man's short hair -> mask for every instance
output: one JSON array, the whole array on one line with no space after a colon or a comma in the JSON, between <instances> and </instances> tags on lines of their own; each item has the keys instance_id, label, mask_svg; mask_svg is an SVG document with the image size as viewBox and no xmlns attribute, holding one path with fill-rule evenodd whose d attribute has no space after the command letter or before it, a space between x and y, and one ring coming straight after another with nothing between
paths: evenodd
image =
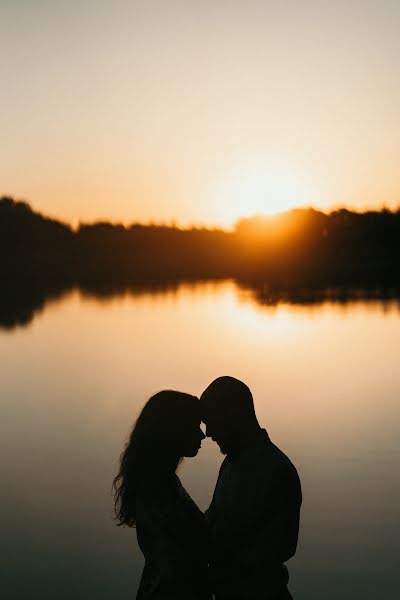
<instances>
[{"instance_id":1,"label":"man's short hair","mask_svg":"<svg viewBox=\"0 0 400 600\"><path fill-rule=\"evenodd\" d=\"M220 409L228 411L234 407L241 412L248 413L254 413L254 405L252 395L248 386L241 381L231 376L221 376L214 380L206 389L200 397L201 402L212 403L218 405Z\"/></svg>"}]
</instances>

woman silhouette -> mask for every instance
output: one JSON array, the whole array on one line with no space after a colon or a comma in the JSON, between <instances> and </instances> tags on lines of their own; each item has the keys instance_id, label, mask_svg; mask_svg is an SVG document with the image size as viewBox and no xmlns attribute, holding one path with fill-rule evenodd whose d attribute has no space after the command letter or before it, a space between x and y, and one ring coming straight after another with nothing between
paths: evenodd
<instances>
[{"instance_id":1,"label":"woman silhouette","mask_svg":"<svg viewBox=\"0 0 400 600\"><path fill-rule=\"evenodd\" d=\"M127 444L120 458L120 469L113 482L115 501L115 514L119 525L136 526L138 543L145 559L145 564L136 600L211 600L208 584L208 538L203 514L185 490L176 474L176 470L183 457L195 457L205 436L200 427L200 402L195 396L175 391L165 390L153 395L145 405L134 426Z\"/></svg>"}]
</instances>

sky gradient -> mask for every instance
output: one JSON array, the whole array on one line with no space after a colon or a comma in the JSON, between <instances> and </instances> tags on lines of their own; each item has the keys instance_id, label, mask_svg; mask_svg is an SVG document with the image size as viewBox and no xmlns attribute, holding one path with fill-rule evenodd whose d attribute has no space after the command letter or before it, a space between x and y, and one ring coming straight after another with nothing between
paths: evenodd
<instances>
[{"instance_id":1,"label":"sky gradient","mask_svg":"<svg viewBox=\"0 0 400 600\"><path fill-rule=\"evenodd\" d=\"M144 1L60 0L0 0L0 71L2 86L0 120L0 193L28 200L36 209L72 222L105 218L115 221L167 222L230 225L240 215L268 213L298 205L311 205L324 209L344 205L361 210L368 207L397 207L400 203L400 3L394 0L276 1L257 0L237 1L148 0Z\"/></svg>"}]
</instances>

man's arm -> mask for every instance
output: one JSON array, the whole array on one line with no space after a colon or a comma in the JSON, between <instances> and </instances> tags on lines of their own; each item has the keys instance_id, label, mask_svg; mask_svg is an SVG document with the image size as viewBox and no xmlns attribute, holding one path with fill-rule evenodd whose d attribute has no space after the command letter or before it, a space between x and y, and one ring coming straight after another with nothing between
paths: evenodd
<instances>
[{"instance_id":1,"label":"man's arm","mask_svg":"<svg viewBox=\"0 0 400 600\"><path fill-rule=\"evenodd\" d=\"M238 505L234 515L227 515L223 523L219 523L216 539L215 560L220 565L235 560L247 565L282 563L294 555L297 545L301 499L301 489L297 474L285 473L280 476L267 477L262 481L258 481L256 486L245 491L245 496L242 503Z\"/></svg>"},{"instance_id":2,"label":"man's arm","mask_svg":"<svg viewBox=\"0 0 400 600\"><path fill-rule=\"evenodd\" d=\"M256 531L253 536L248 538L247 543L240 548L238 557L240 561L244 566L256 568L262 566L281 564L293 557L296 551L299 531L300 506L286 506L266 520L261 528Z\"/></svg>"}]
</instances>

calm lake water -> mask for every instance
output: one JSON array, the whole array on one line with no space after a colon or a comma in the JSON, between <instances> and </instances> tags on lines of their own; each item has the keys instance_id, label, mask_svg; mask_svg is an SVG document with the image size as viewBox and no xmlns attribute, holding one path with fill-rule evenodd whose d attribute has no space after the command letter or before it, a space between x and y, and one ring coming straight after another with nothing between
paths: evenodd
<instances>
[{"instance_id":1,"label":"calm lake water","mask_svg":"<svg viewBox=\"0 0 400 600\"><path fill-rule=\"evenodd\" d=\"M253 392L260 422L268 429L271 437L291 458L299 470L304 496L298 555L288 563L294 600L378 600L397 597L400 583L400 356L400 311L398 301L361 300L342 303L329 301L311 305L282 302L272 306L258 304L252 294L239 290L232 281L212 284L184 285L173 291L145 292L100 298L86 296L76 290L48 303L27 325L0 330L1 447L1 595L3 599L78 600L134 599L142 564L134 530L117 528L112 519L111 481L116 471L117 458L134 419L148 397L162 388L172 388L199 395L212 379L225 373L243 379ZM202 509L208 507L222 457L214 443L206 440L197 458L185 461L180 470L181 480Z\"/></svg>"}]
</instances>

